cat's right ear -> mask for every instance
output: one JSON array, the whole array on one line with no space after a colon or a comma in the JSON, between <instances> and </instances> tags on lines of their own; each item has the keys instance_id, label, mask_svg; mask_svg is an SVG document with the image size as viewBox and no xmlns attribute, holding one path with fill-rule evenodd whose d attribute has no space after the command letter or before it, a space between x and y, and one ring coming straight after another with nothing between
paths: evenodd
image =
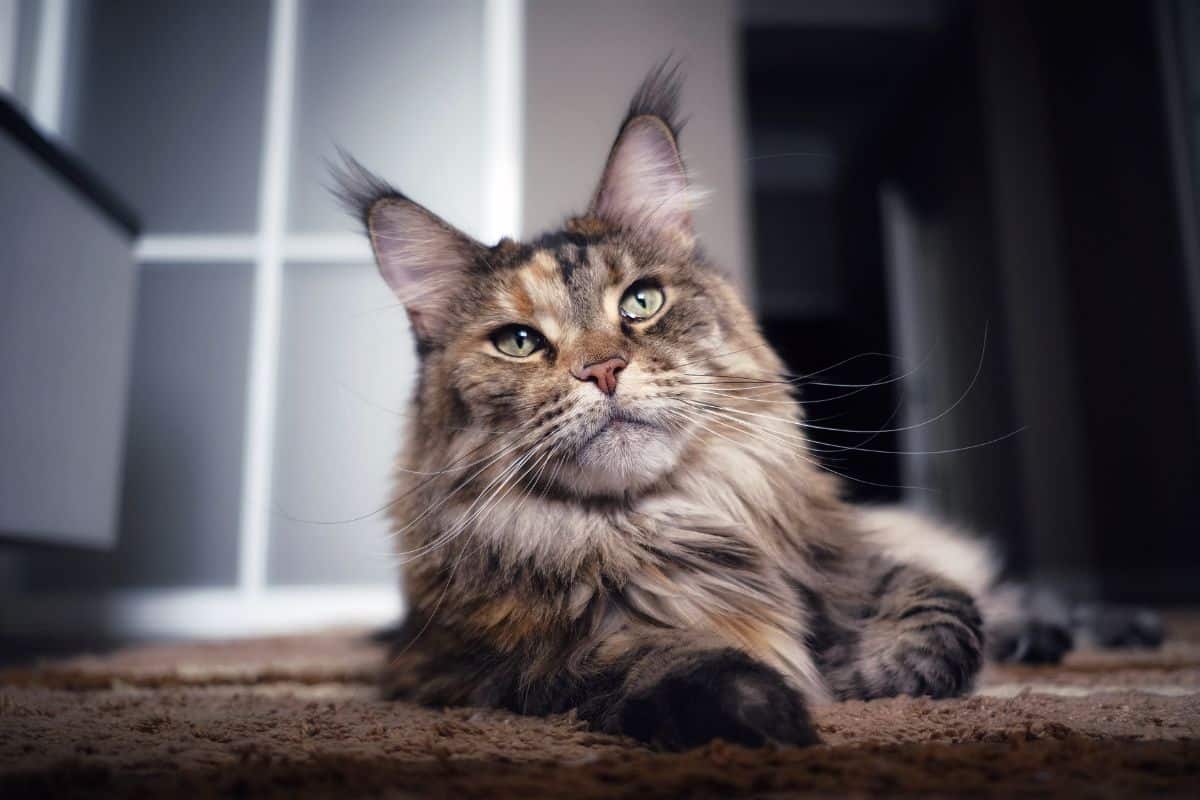
<instances>
[{"instance_id":1,"label":"cat's right ear","mask_svg":"<svg viewBox=\"0 0 1200 800\"><path fill-rule=\"evenodd\" d=\"M652 70L644 79L630 103L590 206L590 214L633 231L668 237L689 246L693 244L692 211L703 193L690 186L677 141L682 125L678 115L681 80L679 64L669 57Z\"/></svg>"},{"instance_id":2,"label":"cat's right ear","mask_svg":"<svg viewBox=\"0 0 1200 800\"><path fill-rule=\"evenodd\" d=\"M439 337L449 322L451 309L457 301L471 269L486 257L485 246L454 227L369 172L356 161L343 154L343 165L332 170L337 186L335 192L344 206L364 223L381 274L405 308L418 340L427 343Z\"/></svg>"}]
</instances>

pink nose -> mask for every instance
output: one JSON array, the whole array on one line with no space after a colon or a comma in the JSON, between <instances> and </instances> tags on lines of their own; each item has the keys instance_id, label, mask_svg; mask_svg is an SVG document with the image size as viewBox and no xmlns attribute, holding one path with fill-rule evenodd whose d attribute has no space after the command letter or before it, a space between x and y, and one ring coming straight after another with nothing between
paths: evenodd
<instances>
[{"instance_id":1,"label":"pink nose","mask_svg":"<svg viewBox=\"0 0 1200 800\"><path fill-rule=\"evenodd\" d=\"M611 396L615 393L618 382L617 374L626 367L628 362L622 357L613 357L605 360L586 365L580 370L571 372L580 381L592 381L603 394Z\"/></svg>"}]
</instances>

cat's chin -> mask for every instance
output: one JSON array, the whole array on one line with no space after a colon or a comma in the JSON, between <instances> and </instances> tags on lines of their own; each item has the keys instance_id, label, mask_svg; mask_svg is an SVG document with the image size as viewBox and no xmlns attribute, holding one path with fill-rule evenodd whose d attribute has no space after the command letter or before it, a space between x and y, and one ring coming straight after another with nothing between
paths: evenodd
<instances>
[{"instance_id":1,"label":"cat's chin","mask_svg":"<svg viewBox=\"0 0 1200 800\"><path fill-rule=\"evenodd\" d=\"M578 494L616 496L642 490L652 485L674 469L680 457L681 445L670 431L656 425L630 421L613 421L597 432L581 447L570 465L560 473L558 481Z\"/></svg>"}]
</instances>

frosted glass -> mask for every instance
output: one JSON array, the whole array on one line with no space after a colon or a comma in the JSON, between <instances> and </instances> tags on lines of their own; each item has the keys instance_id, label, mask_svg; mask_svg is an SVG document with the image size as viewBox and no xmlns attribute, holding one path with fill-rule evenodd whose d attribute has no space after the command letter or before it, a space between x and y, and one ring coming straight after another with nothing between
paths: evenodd
<instances>
[{"instance_id":1,"label":"frosted glass","mask_svg":"<svg viewBox=\"0 0 1200 800\"><path fill-rule=\"evenodd\" d=\"M415 353L405 314L371 264L333 265L293 264L286 267L276 438L274 515L272 519L268 569L270 584L363 584L388 582L395 578L385 513L370 514L388 503L392 465L405 419L401 414L416 372Z\"/></svg>"},{"instance_id":2,"label":"frosted glass","mask_svg":"<svg viewBox=\"0 0 1200 800\"><path fill-rule=\"evenodd\" d=\"M66 76L63 133L68 143L139 213L147 233L251 232L256 226L270 5L264 0L104 0L78 4L74 27L78 50L72 54L70 73Z\"/></svg>"},{"instance_id":3,"label":"frosted glass","mask_svg":"<svg viewBox=\"0 0 1200 800\"><path fill-rule=\"evenodd\" d=\"M482 3L473 0L441 3L374 0L349 4L330 0L311 0L302 6L292 177L289 195L291 230L302 232L354 230L355 225L330 197L327 162L336 158L339 145L416 200L468 231L478 231L482 218L483 130Z\"/></svg>"}]
</instances>

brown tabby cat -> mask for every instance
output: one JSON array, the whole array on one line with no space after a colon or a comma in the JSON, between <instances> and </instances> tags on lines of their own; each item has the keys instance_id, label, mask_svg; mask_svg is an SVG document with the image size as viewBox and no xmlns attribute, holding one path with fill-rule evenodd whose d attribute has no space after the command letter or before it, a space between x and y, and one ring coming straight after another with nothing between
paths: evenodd
<instances>
[{"instance_id":1,"label":"brown tabby cat","mask_svg":"<svg viewBox=\"0 0 1200 800\"><path fill-rule=\"evenodd\" d=\"M837 482L820 468L806 445L804 414L786 370L725 278L703 258L693 234L689 186L678 146L676 71L662 66L650 74L633 98L587 212L528 244L505 239L491 248L475 241L348 160L342 179L344 201L364 220L382 274L407 308L422 362L391 513L399 537L409 609L386 680L391 693L434 705L473 704L543 714L573 709L594 727L671 748L691 747L717 737L744 744L814 742L806 705L835 698L875 698L901 694L947 697L967 692L980 667L985 645L980 607L995 583L995 563L985 547L902 511L863 511L842 503ZM989 626L1002 629L1002 604L989 602Z\"/></svg>"}]
</instances>

